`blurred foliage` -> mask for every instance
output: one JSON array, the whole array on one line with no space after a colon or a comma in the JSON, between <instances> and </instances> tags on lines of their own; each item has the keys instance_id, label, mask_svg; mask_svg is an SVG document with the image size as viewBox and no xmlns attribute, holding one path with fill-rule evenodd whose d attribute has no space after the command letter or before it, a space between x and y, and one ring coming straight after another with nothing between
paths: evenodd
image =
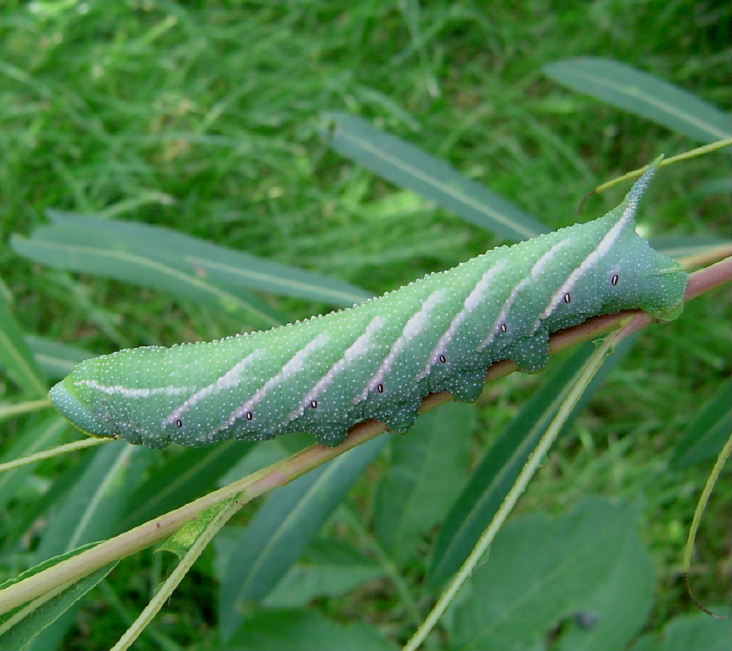
<instances>
[{"instance_id":1,"label":"blurred foliage","mask_svg":"<svg viewBox=\"0 0 732 651\"><path fill-rule=\"evenodd\" d=\"M261 315L290 320L328 309L338 301L212 273L216 256L230 255L234 270L246 261L267 260L270 279L304 278L364 296L390 290L429 271L447 268L512 236L505 231L488 232L455 204L401 190L379 176L412 188L407 181L334 153L322 130L324 112L399 138L463 177L464 188L479 188L533 222L553 229L575 222L577 201L590 189L663 153L672 155L691 148L701 136L625 103L560 77L575 56L606 66L601 81L627 66L679 87L722 116L730 108L730 6L714 2L577 3L395 2L243 2L129 0L113 3L8 0L0 8L0 349L2 402L19 405L43 394L44 372L55 378L89 350L99 353L125 346L215 338L263 325ZM685 533L730 409L721 397L730 370L729 305L717 292L688 305L680 320L642 335L567 430L491 551L426 648L605 648L624 645L643 633L633 649L716 648L725 635L716 622L695 614L679 575ZM477 406L449 406L423 419L412 433L389 444L372 465L347 456L300 481L243 511L202 558L134 648L147 649L213 648L218 644L222 594L231 558L263 557L268 594L241 594L222 605L245 620L231 640L239 648L392 648L407 638L435 598L427 577L434 552L460 528L453 520L480 479L485 463L495 473L502 444L527 414L522 405L548 405L554 379L574 363L567 354L548 378L515 375L489 386ZM262 444L163 453L114 445L0 474L0 580L181 504L230 477L240 477L310 442L296 436ZM108 649L133 620L176 561L163 552L127 558L103 583L42 633L31 648ZM719 153L664 170L641 209L643 235L729 237L729 156ZM32 242L38 232L104 250L124 245L208 285L258 307L227 310L130 267L124 271L59 264L42 253L21 258L8 242ZM691 580L701 602L714 605L728 597L732 491L725 475L702 522ZM2 460L14 459L77 436L48 413L1 421ZM287 511L315 495L325 475L337 488L278 541L290 554L269 553L246 542L274 536ZM35 613L47 623L102 578L102 571ZM163 231L199 244L197 267L151 238ZM583 219L602 213L622 194L622 188L587 202ZM531 614L499 617L519 603L532 603ZM562 88L543 71L578 91Z\"/></svg>"}]
</instances>

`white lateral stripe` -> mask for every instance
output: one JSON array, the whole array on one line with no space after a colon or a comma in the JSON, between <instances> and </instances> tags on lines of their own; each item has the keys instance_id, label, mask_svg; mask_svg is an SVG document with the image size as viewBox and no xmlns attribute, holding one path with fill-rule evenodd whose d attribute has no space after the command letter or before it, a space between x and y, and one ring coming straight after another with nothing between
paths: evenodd
<instances>
[{"instance_id":1,"label":"white lateral stripe","mask_svg":"<svg viewBox=\"0 0 732 651\"><path fill-rule=\"evenodd\" d=\"M567 239L558 242L553 246L533 264L528 276L522 278L512 290L502 307L495 321L494 321L489 334L478 347L478 351L482 350L492 342L495 338L502 323L505 323L512 308L522 290L530 283L536 281L552 259L562 249L571 241Z\"/></svg>"},{"instance_id":2,"label":"white lateral stripe","mask_svg":"<svg viewBox=\"0 0 732 651\"><path fill-rule=\"evenodd\" d=\"M354 402L355 404L364 400L368 397L369 391L375 390L377 386L381 384L389 371L410 340L420 334L429 323L430 314L444 299L447 292L445 289L438 289L430 294L421 307L406 323L401 334L394 343L377 371L368 382L363 392Z\"/></svg>"},{"instance_id":3,"label":"white lateral stripe","mask_svg":"<svg viewBox=\"0 0 732 651\"><path fill-rule=\"evenodd\" d=\"M249 412L274 388L302 370L307 359L313 352L322 347L328 342L329 338L325 333L321 333L295 354L282 368L278 373L267 381L261 388L256 391L252 397L231 413L227 420L215 428L209 436L212 436L230 426Z\"/></svg>"},{"instance_id":4,"label":"white lateral stripe","mask_svg":"<svg viewBox=\"0 0 732 651\"><path fill-rule=\"evenodd\" d=\"M628 204L617 222L608 231L595 249L586 256L579 266L574 269L562 285L553 296L539 317L539 321L548 318L563 299L564 295L570 292L585 273L591 269L611 248L628 222L633 218L638 206L640 196L633 196L628 200Z\"/></svg>"},{"instance_id":5,"label":"white lateral stripe","mask_svg":"<svg viewBox=\"0 0 732 651\"><path fill-rule=\"evenodd\" d=\"M567 238L562 240L554 245L542 256L539 259L532 267L530 274L532 280L538 280L540 275L546 268L550 264L552 259L556 256L558 252L572 241L571 238Z\"/></svg>"},{"instance_id":6,"label":"white lateral stripe","mask_svg":"<svg viewBox=\"0 0 732 651\"><path fill-rule=\"evenodd\" d=\"M448 328L443 334L434 348L423 370L415 377L415 381L419 381L427 376L459 328L471 313L485 297L495 276L503 270L507 264L506 260L501 260L483 274L465 300L462 309L452 320Z\"/></svg>"},{"instance_id":7,"label":"white lateral stripe","mask_svg":"<svg viewBox=\"0 0 732 651\"><path fill-rule=\"evenodd\" d=\"M365 355L371 346L372 340L376 332L383 327L385 320L382 316L376 316L371 320L363 334L346 350L342 358L333 364L326 374L315 384L302 400L298 408L291 413L285 423L292 421L302 415L307 407L329 386L333 383L337 375L343 371L350 363Z\"/></svg>"},{"instance_id":8,"label":"white lateral stripe","mask_svg":"<svg viewBox=\"0 0 732 651\"><path fill-rule=\"evenodd\" d=\"M169 386L149 388L132 388L120 385L106 385L99 383L94 380L81 380L75 383L78 386L86 386L106 394L113 395L121 395L125 397L135 397L133 398L148 397L158 395L167 395L171 396L178 395L191 391L194 387L185 387Z\"/></svg>"},{"instance_id":9,"label":"white lateral stripe","mask_svg":"<svg viewBox=\"0 0 732 651\"><path fill-rule=\"evenodd\" d=\"M163 427L179 420L184 413L210 395L224 389L232 388L236 386L240 383L244 370L257 358L264 352L260 349L252 352L237 363L212 383L204 387L192 395L166 417L162 423Z\"/></svg>"}]
</instances>

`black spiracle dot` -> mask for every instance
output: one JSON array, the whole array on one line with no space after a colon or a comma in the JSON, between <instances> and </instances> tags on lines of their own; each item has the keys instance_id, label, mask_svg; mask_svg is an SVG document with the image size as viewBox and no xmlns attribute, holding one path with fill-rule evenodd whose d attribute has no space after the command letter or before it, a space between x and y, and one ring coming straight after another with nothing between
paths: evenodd
<instances>
[{"instance_id":1,"label":"black spiracle dot","mask_svg":"<svg viewBox=\"0 0 732 651\"><path fill-rule=\"evenodd\" d=\"M507 324L505 323L501 323L499 330L504 333L507 332Z\"/></svg>"},{"instance_id":2,"label":"black spiracle dot","mask_svg":"<svg viewBox=\"0 0 732 651\"><path fill-rule=\"evenodd\" d=\"M438 359L443 364L447 362L447 359L445 355L444 354L440 354Z\"/></svg>"},{"instance_id":3,"label":"black spiracle dot","mask_svg":"<svg viewBox=\"0 0 732 651\"><path fill-rule=\"evenodd\" d=\"M384 393L384 386L382 383L378 383L376 389L378 393Z\"/></svg>"},{"instance_id":4,"label":"black spiracle dot","mask_svg":"<svg viewBox=\"0 0 732 651\"><path fill-rule=\"evenodd\" d=\"M312 400L310 403L311 408L315 409L316 407L317 409L318 404L317 400Z\"/></svg>"},{"instance_id":5,"label":"black spiracle dot","mask_svg":"<svg viewBox=\"0 0 732 651\"><path fill-rule=\"evenodd\" d=\"M619 275L617 274L613 274L611 280L611 284L612 286L616 286L618 284L619 280Z\"/></svg>"},{"instance_id":6,"label":"black spiracle dot","mask_svg":"<svg viewBox=\"0 0 732 651\"><path fill-rule=\"evenodd\" d=\"M175 422L176 427L181 428L183 425L183 423L181 419L176 419Z\"/></svg>"},{"instance_id":7,"label":"black spiracle dot","mask_svg":"<svg viewBox=\"0 0 732 651\"><path fill-rule=\"evenodd\" d=\"M250 421L253 420L254 415L253 414L251 411L247 411L245 415L246 419Z\"/></svg>"},{"instance_id":8,"label":"black spiracle dot","mask_svg":"<svg viewBox=\"0 0 732 651\"><path fill-rule=\"evenodd\" d=\"M571 301L571 297L570 293L565 293L563 299L566 304L569 304Z\"/></svg>"}]
</instances>

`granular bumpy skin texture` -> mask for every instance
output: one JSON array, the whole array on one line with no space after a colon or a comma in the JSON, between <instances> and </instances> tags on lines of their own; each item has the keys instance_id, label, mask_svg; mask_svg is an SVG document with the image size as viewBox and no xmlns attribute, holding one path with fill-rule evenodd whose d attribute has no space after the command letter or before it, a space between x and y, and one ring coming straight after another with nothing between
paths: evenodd
<instances>
[{"instance_id":1,"label":"granular bumpy skin texture","mask_svg":"<svg viewBox=\"0 0 732 651\"><path fill-rule=\"evenodd\" d=\"M351 308L269 330L240 335L213 342L130 349L84 361L49 393L57 409L79 428L91 435L120 438L158 448L172 442L190 446L208 445L227 439L260 440L295 431L311 432L324 445L341 443L349 427L366 418L380 419L395 431L406 431L415 421L423 397L446 389L462 400L473 401L479 396L487 369L498 360L511 359L523 370L534 371L546 366L550 334L598 315L639 308L658 318L674 318L681 310L687 277L675 261L656 252L635 231L635 215L639 201L655 169L653 165L631 190L622 204L601 218L531 239L513 246L497 248L446 271L431 274L400 289Z\"/></svg>"}]
</instances>

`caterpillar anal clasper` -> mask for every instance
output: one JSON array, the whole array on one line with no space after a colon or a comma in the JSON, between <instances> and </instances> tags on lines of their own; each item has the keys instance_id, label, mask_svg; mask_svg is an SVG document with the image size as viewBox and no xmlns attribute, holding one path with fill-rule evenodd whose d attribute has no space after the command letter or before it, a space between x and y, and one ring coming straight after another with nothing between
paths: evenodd
<instances>
[{"instance_id":1,"label":"caterpillar anal clasper","mask_svg":"<svg viewBox=\"0 0 732 651\"><path fill-rule=\"evenodd\" d=\"M513 359L524 370L538 370L547 364L549 334L597 315L638 308L660 318L673 318L682 307L687 275L675 261L653 250L635 231L635 216L640 199L655 170L655 164L637 181L621 205L603 217L482 254L447 271L431 274L402 288L350 308L273 329L235 336L212 342L128 349L82 362L49 393L55 407L80 429L97 436L116 437L158 448L172 442L193 446L207 445L227 439L260 440L295 431L311 432L323 445L341 443L350 425L374 417L400 432L414 423L422 399L430 393L446 390L465 402L477 399L487 370L496 360Z\"/></svg>"}]
</instances>

